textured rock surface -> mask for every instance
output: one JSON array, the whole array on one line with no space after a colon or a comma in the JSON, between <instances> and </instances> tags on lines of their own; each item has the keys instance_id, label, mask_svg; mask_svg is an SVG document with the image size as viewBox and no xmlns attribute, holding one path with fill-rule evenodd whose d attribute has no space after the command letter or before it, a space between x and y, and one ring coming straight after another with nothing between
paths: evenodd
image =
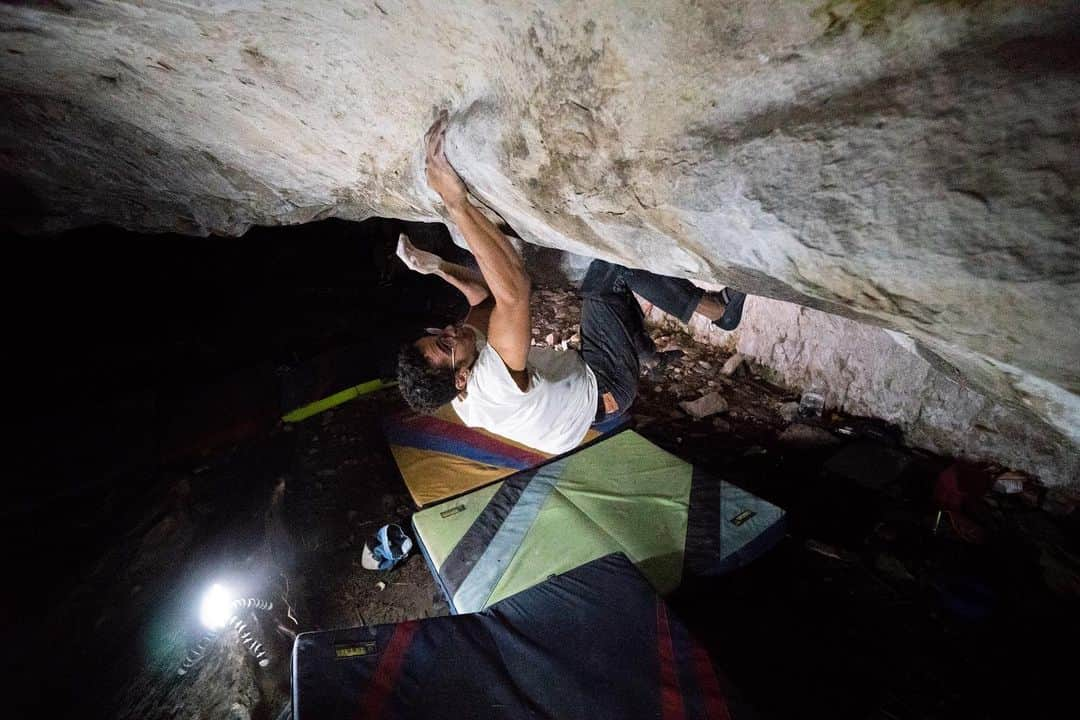
<instances>
[{"instance_id":1,"label":"textured rock surface","mask_svg":"<svg viewBox=\"0 0 1080 720\"><path fill-rule=\"evenodd\" d=\"M1080 476L1080 451L1075 440L1048 424L1031 410L1014 408L981 393L949 373L942 372L912 350L909 342L883 329L789 303L751 296L746 303L743 322L735 332L725 333L696 317L688 329L696 339L735 351L771 370L779 383L799 390L814 387L824 390L826 406L854 414L882 418L900 427L908 444L947 455L993 461L1030 472L1048 485L1074 484ZM665 324L679 323L646 303L646 314L652 321Z\"/></svg>"},{"instance_id":2,"label":"textured rock surface","mask_svg":"<svg viewBox=\"0 0 1080 720\"><path fill-rule=\"evenodd\" d=\"M1002 401L1033 410L1076 438L1080 433L1079 277L1080 163L1080 33L1076 2L788 2L513 3L311 2L144 3L130 2L4 4L0 9L0 87L5 97L0 129L5 223L29 230L105 220L136 229L239 233L253 223L293 223L330 215L434 219L440 210L422 180L419 139L438 107L452 110L447 152L477 195L529 241L697 279L734 284L748 291L872 321L907 333L926 356Z\"/></svg>"}]
</instances>

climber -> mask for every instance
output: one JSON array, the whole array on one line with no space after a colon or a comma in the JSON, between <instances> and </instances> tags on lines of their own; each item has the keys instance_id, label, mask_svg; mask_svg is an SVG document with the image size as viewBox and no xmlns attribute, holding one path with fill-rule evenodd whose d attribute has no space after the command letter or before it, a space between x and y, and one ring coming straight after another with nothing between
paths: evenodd
<instances>
[{"instance_id":1,"label":"climber","mask_svg":"<svg viewBox=\"0 0 1080 720\"><path fill-rule=\"evenodd\" d=\"M448 119L444 111L425 136L427 182L443 201L450 221L457 227L476 259L479 273L414 247L403 234L399 240L398 255L411 270L438 275L462 292L472 307L462 323L428 331L428 335L402 347L398 361L398 381L403 396L415 411L429 413L449 402L466 426L479 427L545 453L558 454L578 446L591 425L616 418L628 410L635 397L641 366L652 367L664 360L644 328L642 310L631 293L635 292L686 323L697 312L728 331L739 323L745 294L728 287L718 293L706 292L686 280L664 277L594 259L582 284L581 353L531 347L530 280L522 260L508 239L469 201L466 187L443 153Z\"/></svg>"}]
</instances>

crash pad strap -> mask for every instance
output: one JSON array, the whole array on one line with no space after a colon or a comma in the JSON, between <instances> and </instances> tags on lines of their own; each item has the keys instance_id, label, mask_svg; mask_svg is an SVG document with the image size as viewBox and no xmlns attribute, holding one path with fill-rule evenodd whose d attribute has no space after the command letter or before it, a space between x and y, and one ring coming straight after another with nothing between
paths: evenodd
<instances>
[{"instance_id":1,"label":"crash pad strap","mask_svg":"<svg viewBox=\"0 0 1080 720\"><path fill-rule=\"evenodd\" d=\"M359 708L358 720L377 720L384 717L384 709L388 699L393 693L407 652L420 625L419 621L405 621L395 626L390 641L380 656L364 701Z\"/></svg>"},{"instance_id":2,"label":"crash pad strap","mask_svg":"<svg viewBox=\"0 0 1080 720\"><path fill-rule=\"evenodd\" d=\"M498 527L471 569L459 583L448 583L451 587L458 586L452 591L455 605L459 607L484 607L514 555L558 482L566 463L565 459L542 467L533 472L506 513L496 511L491 517L492 524L498 523ZM497 508L502 509L508 506L509 497L515 493L512 482L506 482L489 505L489 509L498 502ZM462 562L458 574L464 568Z\"/></svg>"},{"instance_id":3,"label":"crash pad strap","mask_svg":"<svg viewBox=\"0 0 1080 720\"><path fill-rule=\"evenodd\" d=\"M666 608L663 602L658 599L656 605L657 639L660 675L659 679L662 720L685 720L686 716L683 694L680 688L673 644L667 616Z\"/></svg>"},{"instance_id":4,"label":"crash pad strap","mask_svg":"<svg viewBox=\"0 0 1080 720\"><path fill-rule=\"evenodd\" d=\"M478 516L454 546L438 570L449 592L454 595L477 564L477 560L489 545L531 481L540 469L531 470L518 473L499 484L498 489L486 503Z\"/></svg>"}]
</instances>

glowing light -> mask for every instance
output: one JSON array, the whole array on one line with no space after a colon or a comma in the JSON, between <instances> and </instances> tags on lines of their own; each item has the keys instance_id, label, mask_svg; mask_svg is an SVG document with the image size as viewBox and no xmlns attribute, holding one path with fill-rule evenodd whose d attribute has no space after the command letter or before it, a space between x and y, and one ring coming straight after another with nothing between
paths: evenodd
<instances>
[{"instance_id":1,"label":"glowing light","mask_svg":"<svg viewBox=\"0 0 1080 720\"><path fill-rule=\"evenodd\" d=\"M222 629L228 622L233 614L233 596L224 586L215 583L204 595L200 612L200 618L207 630L216 631Z\"/></svg>"}]
</instances>

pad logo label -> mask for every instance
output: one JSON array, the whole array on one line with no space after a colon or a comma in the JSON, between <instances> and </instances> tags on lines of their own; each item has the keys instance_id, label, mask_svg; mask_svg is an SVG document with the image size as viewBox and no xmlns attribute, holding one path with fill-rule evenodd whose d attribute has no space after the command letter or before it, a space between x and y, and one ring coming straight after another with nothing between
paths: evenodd
<instances>
[{"instance_id":1,"label":"pad logo label","mask_svg":"<svg viewBox=\"0 0 1080 720\"><path fill-rule=\"evenodd\" d=\"M368 656L376 653L377 646L375 641L368 641L357 644L343 645L336 645L334 650L336 659L345 659Z\"/></svg>"},{"instance_id":2,"label":"pad logo label","mask_svg":"<svg viewBox=\"0 0 1080 720\"><path fill-rule=\"evenodd\" d=\"M748 510L744 510L731 519L730 522L736 526L740 526L756 515L756 512Z\"/></svg>"},{"instance_id":3,"label":"pad logo label","mask_svg":"<svg viewBox=\"0 0 1080 720\"><path fill-rule=\"evenodd\" d=\"M464 504L460 504L458 505L444 510L439 513L441 518L446 519L461 512L465 511L466 508Z\"/></svg>"}]
</instances>

